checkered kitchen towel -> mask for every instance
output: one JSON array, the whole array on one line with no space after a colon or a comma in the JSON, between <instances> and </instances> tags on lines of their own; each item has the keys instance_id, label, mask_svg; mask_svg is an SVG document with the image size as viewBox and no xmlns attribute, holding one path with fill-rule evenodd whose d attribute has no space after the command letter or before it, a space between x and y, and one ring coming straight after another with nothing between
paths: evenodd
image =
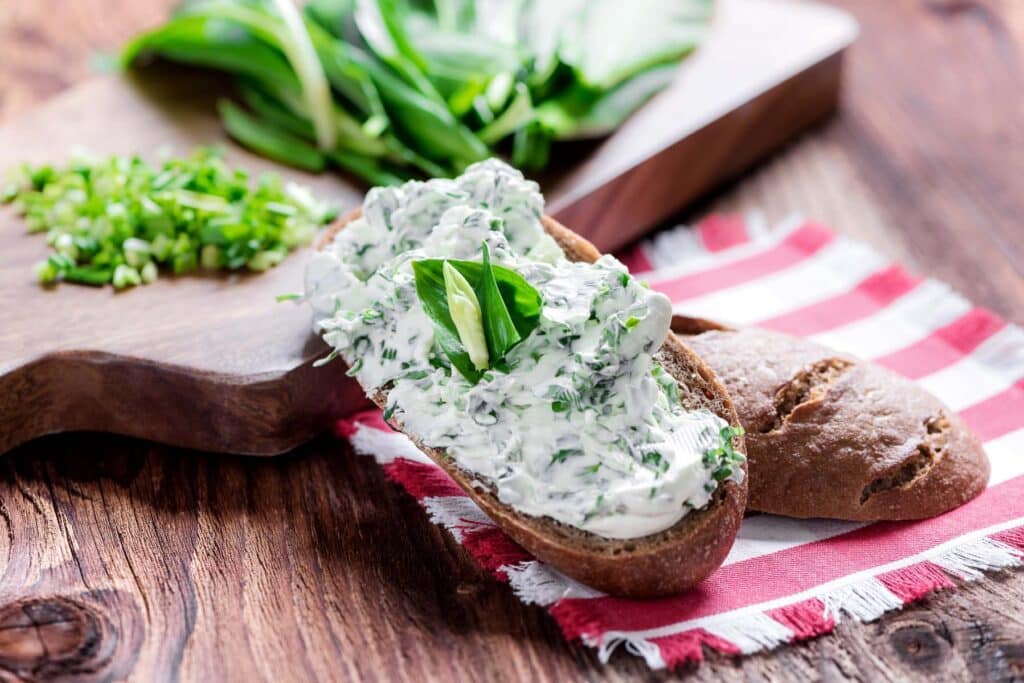
<instances>
[{"instance_id":1,"label":"checkered kitchen towel","mask_svg":"<svg viewBox=\"0 0 1024 683\"><path fill-rule=\"evenodd\" d=\"M510 586L524 602L545 605L566 636L597 648L604 661L619 644L657 669L700 660L704 646L730 654L748 653L827 633L841 619L871 620L953 582L981 578L983 570L1022 565L1024 538L1024 330L965 300L939 281L914 277L867 247L810 221L791 220L771 230L755 218L712 216L695 227L672 230L619 255L629 268L672 299L678 312L739 325L752 324L805 337L880 364L917 381L959 413L984 441L993 469L989 487L981 497L946 515L921 522L864 524L755 515L746 519L725 564L697 588L677 597L643 602L611 598L565 577L537 560L505 536L438 467L432 464L405 437L388 429L377 410L355 415L339 424L339 433L350 438L357 451L371 455L417 500L436 523L444 525L484 567Z\"/></svg>"}]
</instances>

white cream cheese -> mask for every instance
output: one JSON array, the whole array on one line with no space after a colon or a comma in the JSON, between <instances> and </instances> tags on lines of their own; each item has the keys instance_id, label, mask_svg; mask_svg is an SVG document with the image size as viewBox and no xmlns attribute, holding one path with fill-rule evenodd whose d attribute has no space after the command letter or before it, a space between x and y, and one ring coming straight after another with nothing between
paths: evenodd
<instances>
[{"instance_id":1,"label":"white cream cheese","mask_svg":"<svg viewBox=\"0 0 1024 683\"><path fill-rule=\"evenodd\" d=\"M493 160L473 165L458 179L408 183L398 188L375 188L365 199L362 218L349 225L306 266L306 297L314 309L315 325L367 390L389 388L388 412L413 436L440 450L492 488L501 501L528 515L543 516L609 538L639 538L671 527L689 511L706 505L720 480L744 476L735 456L724 445L727 423L707 410L687 411L678 402L678 385L652 358L668 335L671 312L670 300L633 279L616 259L605 255L596 264L570 263L540 225L544 202L536 186L506 164ZM434 343L433 325L418 302L411 263L426 258L480 260L481 243L486 243L494 263L516 271L540 292L544 305L538 327L474 386L455 370Z\"/></svg>"}]
</instances>

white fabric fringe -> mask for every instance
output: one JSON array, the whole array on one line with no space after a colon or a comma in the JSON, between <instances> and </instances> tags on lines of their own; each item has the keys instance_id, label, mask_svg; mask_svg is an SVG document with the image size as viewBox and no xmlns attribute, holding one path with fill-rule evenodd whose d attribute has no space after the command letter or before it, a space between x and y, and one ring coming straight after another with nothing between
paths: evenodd
<instances>
[{"instance_id":1,"label":"white fabric fringe","mask_svg":"<svg viewBox=\"0 0 1024 683\"><path fill-rule=\"evenodd\" d=\"M527 561L511 565L505 565L501 569L506 575L516 595L527 604L537 604L546 607L566 598L589 598L600 597L604 594L568 577L549 566L537 561Z\"/></svg>"},{"instance_id":2,"label":"white fabric fringe","mask_svg":"<svg viewBox=\"0 0 1024 683\"><path fill-rule=\"evenodd\" d=\"M665 667L659 652L656 656L651 652L658 648L651 639L698 628L735 645L742 653L747 654L775 648L791 641L795 634L790 628L772 618L766 612L754 612L743 609L731 614L718 615L681 624L676 628L663 628L646 632L631 632L611 631L604 633L598 642L586 643L598 648L601 661L606 661L618 646L624 645L628 651L643 657L652 668ZM874 576L859 578L849 583L832 587L820 593L802 596L817 598L824 604L823 617L830 617L837 623L847 618L857 622L874 621L890 611L902 608L906 603ZM1024 566L1024 552L987 536L965 541L952 549L946 549L933 556L923 555L915 558L915 562L926 560L943 568L951 577L966 581L981 579L986 571Z\"/></svg>"},{"instance_id":3,"label":"white fabric fringe","mask_svg":"<svg viewBox=\"0 0 1024 683\"><path fill-rule=\"evenodd\" d=\"M983 578L985 571L1022 566L1024 558L1024 552L990 538L983 537L965 543L931 560L934 564L941 566L947 573L962 580L971 581Z\"/></svg>"},{"instance_id":4,"label":"white fabric fringe","mask_svg":"<svg viewBox=\"0 0 1024 683\"><path fill-rule=\"evenodd\" d=\"M838 624L844 616L849 616L860 622L875 620L888 611L902 607L904 602L877 579L872 577L833 590L819 598L824 602L826 615L831 617Z\"/></svg>"}]
</instances>

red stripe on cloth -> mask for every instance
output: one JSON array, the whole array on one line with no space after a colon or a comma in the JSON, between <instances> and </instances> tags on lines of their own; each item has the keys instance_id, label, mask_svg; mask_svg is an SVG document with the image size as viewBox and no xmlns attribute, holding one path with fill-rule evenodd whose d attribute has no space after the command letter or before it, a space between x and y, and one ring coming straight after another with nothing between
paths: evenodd
<instances>
[{"instance_id":1,"label":"red stripe on cloth","mask_svg":"<svg viewBox=\"0 0 1024 683\"><path fill-rule=\"evenodd\" d=\"M974 404L958 413L983 441L995 439L1024 426L1024 379L1005 390L985 400Z\"/></svg>"},{"instance_id":2,"label":"red stripe on cloth","mask_svg":"<svg viewBox=\"0 0 1024 683\"><path fill-rule=\"evenodd\" d=\"M703 661L703 645L707 646L725 654L736 655L741 653L740 649L734 644L702 629L693 629L679 633L651 639L651 642L658 646L662 658L668 668L673 668L683 664Z\"/></svg>"},{"instance_id":3,"label":"red stripe on cloth","mask_svg":"<svg viewBox=\"0 0 1024 683\"><path fill-rule=\"evenodd\" d=\"M769 617L790 629L794 634L792 642L800 641L819 636L832 631L835 625L834 618L826 614L824 604L821 600L814 598L782 607L769 610L765 612Z\"/></svg>"},{"instance_id":4,"label":"red stripe on cloth","mask_svg":"<svg viewBox=\"0 0 1024 683\"><path fill-rule=\"evenodd\" d=\"M584 636L598 637L608 629L602 621L602 611L587 609L586 605L605 598L582 598L580 599L562 599L550 606L548 610L555 620L567 640L577 640Z\"/></svg>"},{"instance_id":5,"label":"red stripe on cloth","mask_svg":"<svg viewBox=\"0 0 1024 683\"><path fill-rule=\"evenodd\" d=\"M868 277L849 291L814 304L809 305L779 316L758 322L758 326L799 336L805 336L832 329L866 317L881 310L898 298L912 290L922 280L909 275L901 266L891 266Z\"/></svg>"},{"instance_id":6,"label":"red stripe on cloth","mask_svg":"<svg viewBox=\"0 0 1024 683\"><path fill-rule=\"evenodd\" d=\"M658 628L797 594L837 579L922 552L974 530L1002 523L1024 514L1019 502L1024 492L1023 476L989 488L977 498L951 513L918 522L890 522L878 523L824 540L808 543L722 567L696 588L681 596L654 601L631 601L609 597L564 599L558 605L561 614L572 614L576 622L600 624L603 631L628 631Z\"/></svg>"},{"instance_id":7,"label":"red stripe on cloth","mask_svg":"<svg viewBox=\"0 0 1024 683\"><path fill-rule=\"evenodd\" d=\"M382 411L376 408L371 408L348 416L338 421L335 425L334 430L337 435L349 438L354 434L358 426L363 425L387 432L393 431L391 427L383 420L383 415Z\"/></svg>"},{"instance_id":8,"label":"red stripe on cloth","mask_svg":"<svg viewBox=\"0 0 1024 683\"><path fill-rule=\"evenodd\" d=\"M877 363L894 370L911 379L917 379L942 369L970 353L983 342L1006 326L1005 321L986 309L975 308L950 324L938 329L922 340L905 348L874 360Z\"/></svg>"},{"instance_id":9,"label":"red stripe on cloth","mask_svg":"<svg viewBox=\"0 0 1024 683\"><path fill-rule=\"evenodd\" d=\"M746 220L742 214L711 214L699 222L696 227L705 249L710 252L717 252L749 242Z\"/></svg>"},{"instance_id":10,"label":"red stripe on cloth","mask_svg":"<svg viewBox=\"0 0 1024 683\"><path fill-rule=\"evenodd\" d=\"M496 526L476 524L462 528L462 544L470 553L476 562L489 571L494 572L501 578L507 580L503 572L499 571L501 567L516 564L534 559L530 554L510 538Z\"/></svg>"},{"instance_id":11,"label":"red stripe on cloth","mask_svg":"<svg viewBox=\"0 0 1024 683\"><path fill-rule=\"evenodd\" d=\"M343 419L337 421L334 425L333 431L336 436L350 439L356 432L358 428L358 424L354 421L350 419Z\"/></svg>"},{"instance_id":12,"label":"red stripe on cloth","mask_svg":"<svg viewBox=\"0 0 1024 683\"><path fill-rule=\"evenodd\" d=\"M836 237L833 232L817 224L808 222L789 235L777 245L766 250L723 265L692 273L651 283L652 288L665 294L676 302L740 284L782 270L806 259L833 241Z\"/></svg>"},{"instance_id":13,"label":"red stripe on cloth","mask_svg":"<svg viewBox=\"0 0 1024 683\"><path fill-rule=\"evenodd\" d=\"M440 468L431 464L421 463L402 458L397 458L391 462L383 465L385 472L389 478L399 484L418 500L428 497L466 496L465 492Z\"/></svg>"},{"instance_id":14,"label":"red stripe on cloth","mask_svg":"<svg viewBox=\"0 0 1024 683\"><path fill-rule=\"evenodd\" d=\"M1024 526L1004 530L992 535L993 539L1014 547L1020 550L1024 551Z\"/></svg>"},{"instance_id":15,"label":"red stripe on cloth","mask_svg":"<svg viewBox=\"0 0 1024 683\"><path fill-rule=\"evenodd\" d=\"M615 254L616 258L626 266L630 273L635 274L653 270L653 266L646 254L644 247L642 243L638 243L630 247L624 249Z\"/></svg>"},{"instance_id":16,"label":"red stripe on cloth","mask_svg":"<svg viewBox=\"0 0 1024 683\"><path fill-rule=\"evenodd\" d=\"M935 590L942 589L954 588L955 584L944 571L941 566L926 561L881 574L877 577L889 590L906 603L920 599Z\"/></svg>"}]
</instances>

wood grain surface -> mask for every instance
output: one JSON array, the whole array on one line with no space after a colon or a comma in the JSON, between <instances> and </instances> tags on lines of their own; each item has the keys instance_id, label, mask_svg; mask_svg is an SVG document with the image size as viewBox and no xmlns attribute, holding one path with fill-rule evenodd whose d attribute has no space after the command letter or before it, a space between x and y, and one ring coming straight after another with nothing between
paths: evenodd
<instances>
[{"instance_id":1,"label":"wood grain surface","mask_svg":"<svg viewBox=\"0 0 1024 683\"><path fill-rule=\"evenodd\" d=\"M491 580L366 458L355 457L343 441L324 436L284 457L267 460L214 456L99 434L70 434L35 440L4 457L0 474L0 680L426 680L605 680L683 678L690 680L1011 680L1024 678L1024 573L1006 573L923 602L871 624L841 624L835 633L802 645L740 660L714 655L698 670L650 675L639 661L621 653L603 667L588 649L566 644L541 609L522 607L505 587ZM1024 63L1024 8L1018 0L841 0L862 22L862 36L851 52L842 113L682 219L713 209L763 208L771 220L797 209L868 241L926 274L944 278L977 302L1024 322L1024 187ZM0 0L0 120L7 119L89 75L89 56L162 19L170 3L160 0Z\"/></svg>"}]
</instances>

